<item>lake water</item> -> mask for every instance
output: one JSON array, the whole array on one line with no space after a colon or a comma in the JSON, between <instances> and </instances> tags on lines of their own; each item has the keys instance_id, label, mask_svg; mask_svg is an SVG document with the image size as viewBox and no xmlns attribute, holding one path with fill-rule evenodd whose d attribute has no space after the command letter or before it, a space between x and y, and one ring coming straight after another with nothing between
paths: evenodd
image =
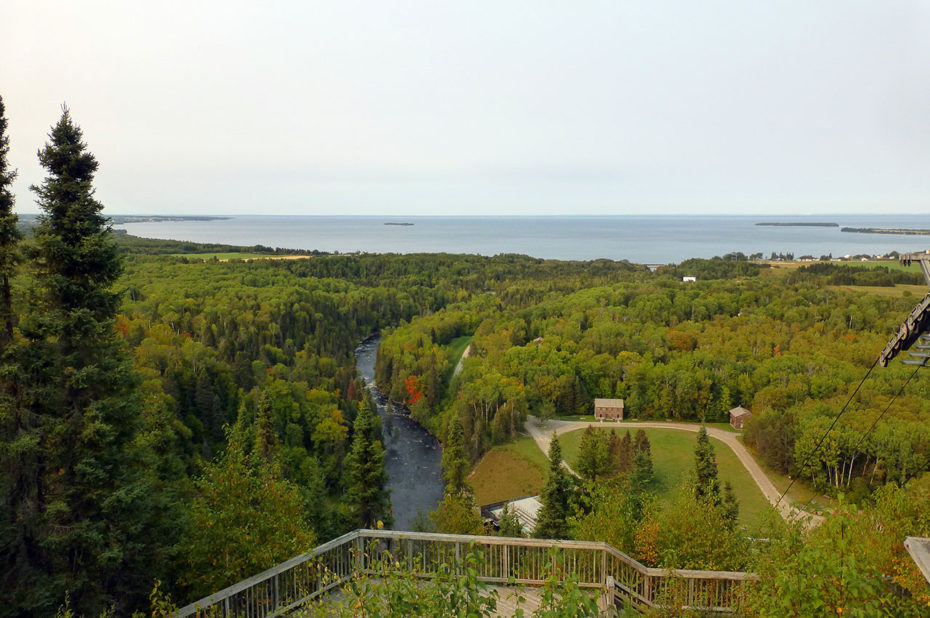
<instances>
[{"instance_id":1,"label":"lake water","mask_svg":"<svg viewBox=\"0 0 930 618\"><path fill-rule=\"evenodd\" d=\"M581 260L605 258L642 263L675 263L691 257L710 257L738 251L748 254L762 252L767 258L772 252L815 255L882 254L895 250L902 252L922 251L930 248L930 236L915 236L845 233L838 227L775 227L754 225L759 222L834 222L841 227L930 228L930 215L851 215L785 216L626 216L471 217L337 216L237 216L226 220L145 222L118 225L132 234L143 237L252 246L258 244L274 247L340 252L400 253L433 252L481 254L518 253L543 258ZM388 223L413 223L408 226L384 225Z\"/></svg>"},{"instance_id":2,"label":"lake water","mask_svg":"<svg viewBox=\"0 0 930 618\"><path fill-rule=\"evenodd\" d=\"M374 380L374 367L379 339L375 338L361 343L355 351L357 368L375 399L382 422L385 452L385 466L389 479L387 486L390 490L394 517L394 530L410 530L419 512L425 515L436 508L443 495L445 484L442 477L441 458L441 449L439 441L402 411L388 411L386 399L377 387Z\"/></svg>"}]
</instances>

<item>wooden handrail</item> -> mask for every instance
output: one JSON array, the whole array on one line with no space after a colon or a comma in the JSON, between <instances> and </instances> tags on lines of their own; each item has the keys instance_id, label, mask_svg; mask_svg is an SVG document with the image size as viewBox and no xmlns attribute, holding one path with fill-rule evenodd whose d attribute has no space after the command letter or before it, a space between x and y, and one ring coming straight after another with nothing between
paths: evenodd
<instances>
[{"instance_id":1,"label":"wooden handrail","mask_svg":"<svg viewBox=\"0 0 930 618\"><path fill-rule=\"evenodd\" d=\"M414 544L425 543L418 556L430 546L454 551L460 557L462 547L478 545L499 552L482 570L479 581L499 583L514 581L519 584L535 586L543 585L550 573L544 571L545 558L539 550L557 549L573 563L581 587L605 589L619 600L627 600L644 607L660 607L668 601L662 597L677 585L687 583L686 607L711 611L736 611L731 602L730 587L757 580L756 574L740 572L664 569L647 567L626 554L603 542L514 538L362 529L350 532L276 566L185 606L175 614L180 618L203 615L275 617L322 594L368 568L358 559L363 556L366 542L386 541L397 544L405 552L404 565L413 555ZM701 603L701 587L713 581L720 582L722 589L716 588L713 597L717 603ZM430 572L422 572L421 577L433 577ZM514 569L521 570L519 578L513 575ZM331 579L323 580L324 572Z\"/></svg>"}]
</instances>

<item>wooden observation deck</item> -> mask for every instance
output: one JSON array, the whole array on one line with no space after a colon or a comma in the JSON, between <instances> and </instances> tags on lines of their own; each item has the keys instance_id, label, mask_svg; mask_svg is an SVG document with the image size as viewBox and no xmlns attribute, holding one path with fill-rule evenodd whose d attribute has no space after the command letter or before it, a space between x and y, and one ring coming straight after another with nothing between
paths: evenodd
<instances>
[{"instance_id":1,"label":"wooden observation deck","mask_svg":"<svg viewBox=\"0 0 930 618\"><path fill-rule=\"evenodd\" d=\"M423 533L380 530L356 530L259 574L190 604L176 612L179 618L206 616L261 618L285 615L338 588L357 574L377 577L384 574L385 564L408 570L427 580L436 577L442 564L462 569L462 559L471 548L483 551L484 559L478 567L479 581L494 586L540 587L554 574L551 568L551 552L556 551L563 569L576 577L579 586L601 594L607 606L645 610L664 607L715 613L732 613L738 610L748 586L759 578L752 573L649 568L605 543Z\"/></svg>"}]
</instances>

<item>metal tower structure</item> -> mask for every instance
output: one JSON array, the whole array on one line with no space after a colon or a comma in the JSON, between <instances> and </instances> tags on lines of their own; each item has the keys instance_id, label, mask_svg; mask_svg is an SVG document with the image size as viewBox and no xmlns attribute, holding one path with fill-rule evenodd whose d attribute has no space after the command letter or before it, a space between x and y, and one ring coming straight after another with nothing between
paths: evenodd
<instances>
[{"instance_id":1,"label":"metal tower structure","mask_svg":"<svg viewBox=\"0 0 930 618\"><path fill-rule=\"evenodd\" d=\"M896 356L901 352L908 350L913 346L917 351L908 353L911 358L902 360L904 364L923 366L928 364L930 360L930 301L930 292L924 298L911 312L885 347L879 357L879 363L884 367ZM901 255L900 259L901 263L907 265L918 262L924 275L927 285L930 286L930 252Z\"/></svg>"}]
</instances>

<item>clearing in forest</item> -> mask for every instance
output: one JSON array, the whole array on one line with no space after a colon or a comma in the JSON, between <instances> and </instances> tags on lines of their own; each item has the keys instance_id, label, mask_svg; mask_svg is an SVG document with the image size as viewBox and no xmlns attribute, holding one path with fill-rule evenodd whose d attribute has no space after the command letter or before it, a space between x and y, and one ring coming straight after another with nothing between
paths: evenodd
<instances>
[{"instance_id":1,"label":"clearing in forest","mask_svg":"<svg viewBox=\"0 0 930 618\"><path fill-rule=\"evenodd\" d=\"M695 466L694 451L697 439L696 433L670 429L659 429L645 428L645 432L650 441L655 479L653 489L660 501L672 500ZM740 505L740 522L750 526L758 521L763 512L769 508L769 504L745 468L727 445L715 438L711 438L715 453L721 485L727 481L731 483ZM565 459L571 466L576 464L583 429L559 435L559 439ZM629 431L633 437L638 429L632 422ZM627 428L615 428L618 435L622 437ZM595 427L595 431L611 431L608 429Z\"/></svg>"},{"instance_id":2,"label":"clearing in forest","mask_svg":"<svg viewBox=\"0 0 930 618\"><path fill-rule=\"evenodd\" d=\"M513 442L495 447L486 453L475 467L468 479L474 490L474 496L477 504L482 505L525 496L539 494L545 481L548 461L530 436L522 436Z\"/></svg>"}]
</instances>

